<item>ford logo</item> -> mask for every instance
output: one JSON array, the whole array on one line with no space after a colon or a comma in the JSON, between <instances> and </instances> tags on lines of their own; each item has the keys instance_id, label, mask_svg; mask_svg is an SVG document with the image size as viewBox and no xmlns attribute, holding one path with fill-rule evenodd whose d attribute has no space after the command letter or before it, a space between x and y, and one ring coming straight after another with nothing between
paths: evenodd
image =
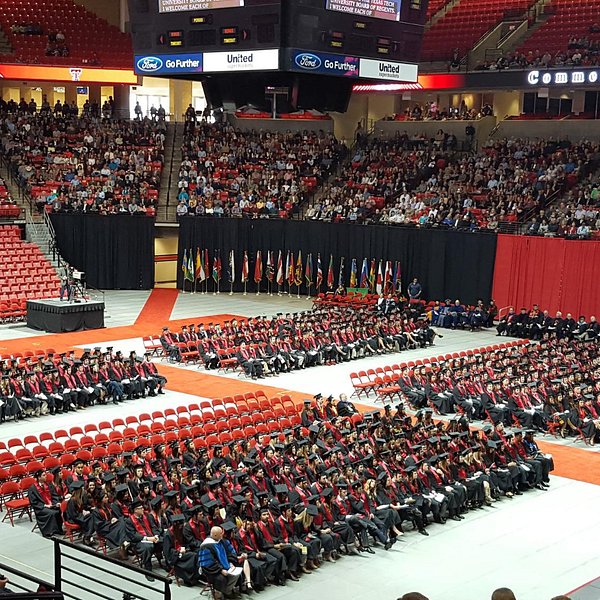
<instances>
[{"instance_id":1,"label":"ford logo","mask_svg":"<svg viewBox=\"0 0 600 600\"><path fill-rule=\"evenodd\" d=\"M163 66L163 61L157 57L149 56L140 58L137 62L137 67L140 71L145 72L155 72L160 70Z\"/></svg>"},{"instance_id":2,"label":"ford logo","mask_svg":"<svg viewBox=\"0 0 600 600\"><path fill-rule=\"evenodd\" d=\"M320 68L322 64L322 60L317 55L309 53L304 53L296 55L295 62L298 67L309 70L314 70Z\"/></svg>"}]
</instances>

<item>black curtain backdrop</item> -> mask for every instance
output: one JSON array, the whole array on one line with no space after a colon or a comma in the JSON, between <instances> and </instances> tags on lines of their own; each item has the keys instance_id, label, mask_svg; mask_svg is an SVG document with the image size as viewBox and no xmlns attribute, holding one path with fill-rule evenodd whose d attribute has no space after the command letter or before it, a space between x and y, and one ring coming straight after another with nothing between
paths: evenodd
<instances>
[{"instance_id":1,"label":"black curtain backdrop","mask_svg":"<svg viewBox=\"0 0 600 600\"><path fill-rule=\"evenodd\" d=\"M195 256L197 247L209 249L211 265L215 249L221 252L222 270L221 291L229 291L228 264L230 249L235 251L236 282L233 291L244 290L240 281L244 249L249 253L249 276L248 291L256 291L253 276L257 249L262 251L263 265L263 280L260 291L266 291L266 262L268 249L274 252L275 269L279 250L283 251L284 268L287 251L293 251L296 260L298 251L302 250L303 280L307 253L313 253L313 282L316 278L316 254L321 254L324 283L320 291L325 291L330 254L334 256L335 287L337 283L341 257L344 257L344 285L348 287L352 259L356 257L359 282L363 258L382 260L400 261L403 291L412 278L417 277L422 284L425 299L458 299L471 304L478 299L489 300L491 295L497 237L493 234L438 230L422 230L382 226L364 226L315 222L271 220L241 220L186 217L180 220L178 285L181 289L183 278L181 267L184 250L192 248ZM306 294L304 283L300 292ZM215 289L210 281L209 291Z\"/></svg>"},{"instance_id":2,"label":"black curtain backdrop","mask_svg":"<svg viewBox=\"0 0 600 600\"><path fill-rule=\"evenodd\" d=\"M58 214L51 214L51 220L55 230L58 248L61 254L73 267L86 273L88 285L100 289L151 289L154 284L154 219L140 216L120 215L105 216L80 214Z\"/></svg>"}]
</instances>

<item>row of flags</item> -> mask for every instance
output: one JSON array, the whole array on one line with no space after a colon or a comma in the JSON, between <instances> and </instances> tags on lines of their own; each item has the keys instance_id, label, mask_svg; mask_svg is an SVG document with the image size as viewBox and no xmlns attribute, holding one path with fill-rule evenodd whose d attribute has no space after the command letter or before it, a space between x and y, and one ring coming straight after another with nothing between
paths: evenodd
<instances>
[{"instance_id":1,"label":"row of flags","mask_svg":"<svg viewBox=\"0 0 600 600\"><path fill-rule=\"evenodd\" d=\"M305 285L309 288L314 287L320 290L324 280L323 264L320 253L316 255L316 264L312 253L308 253L304 262L301 250L295 256L293 251L289 251L285 254L280 250L275 261L275 253L271 251L266 252L266 264L262 251L257 250L251 279L258 285L265 280L271 284L297 286ZM350 265L349 288L366 288L373 293L390 293L401 290L401 270L400 261L378 260L364 258L359 273L357 259L353 258ZM182 266L184 280L194 283L203 283L211 279L218 285L222 277L222 263L220 250L215 251L211 262L208 249L197 248L195 255L192 249L184 251ZM243 252L240 283L247 284L251 277L248 251ZM227 275L229 283L233 285L236 281L235 252L231 249L227 264ZM334 256L330 255L327 271L326 286L331 290L335 288ZM345 258L341 256L337 280L337 287L346 287Z\"/></svg>"}]
</instances>

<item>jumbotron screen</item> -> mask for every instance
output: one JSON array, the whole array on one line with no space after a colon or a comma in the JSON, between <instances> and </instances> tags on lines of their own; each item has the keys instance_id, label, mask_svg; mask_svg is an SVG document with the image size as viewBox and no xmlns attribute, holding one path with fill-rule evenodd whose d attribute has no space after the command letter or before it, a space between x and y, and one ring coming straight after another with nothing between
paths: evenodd
<instances>
[{"instance_id":1,"label":"jumbotron screen","mask_svg":"<svg viewBox=\"0 0 600 600\"><path fill-rule=\"evenodd\" d=\"M379 18L394 21L400 21L401 4L401 0L326 0L326 8L329 10L353 14L362 17Z\"/></svg>"},{"instance_id":2,"label":"jumbotron screen","mask_svg":"<svg viewBox=\"0 0 600 600\"><path fill-rule=\"evenodd\" d=\"M190 0L159 0L159 13L205 10L228 8L238 8L244 6L244 0L208 0L204 1Z\"/></svg>"}]
</instances>

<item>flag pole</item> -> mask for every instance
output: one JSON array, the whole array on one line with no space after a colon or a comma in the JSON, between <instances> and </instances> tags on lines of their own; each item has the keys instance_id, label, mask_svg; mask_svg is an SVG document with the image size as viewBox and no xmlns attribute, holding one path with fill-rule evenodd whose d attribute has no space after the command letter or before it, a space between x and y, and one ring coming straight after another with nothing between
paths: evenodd
<instances>
[{"instance_id":1,"label":"flag pole","mask_svg":"<svg viewBox=\"0 0 600 600\"><path fill-rule=\"evenodd\" d=\"M247 280L245 280L244 283L244 290L243 295L246 296L247 294Z\"/></svg>"},{"instance_id":2,"label":"flag pole","mask_svg":"<svg viewBox=\"0 0 600 600\"><path fill-rule=\"evenodd\" d=\"M307 299L310 299L311 295L310 292L312 284L312 282L309 282L308 287L307 295Z\"/></svg>"},{"instance_id":3,"label":"flag pole","mask_svg":"<svg viewBox=\"0 0 600 600\"><path fill-rule=\"evenodd\" d=\"M233 281L231 281L230 284L230 290L229 295L233 295Z\"/></svg>"}]
</instances>

